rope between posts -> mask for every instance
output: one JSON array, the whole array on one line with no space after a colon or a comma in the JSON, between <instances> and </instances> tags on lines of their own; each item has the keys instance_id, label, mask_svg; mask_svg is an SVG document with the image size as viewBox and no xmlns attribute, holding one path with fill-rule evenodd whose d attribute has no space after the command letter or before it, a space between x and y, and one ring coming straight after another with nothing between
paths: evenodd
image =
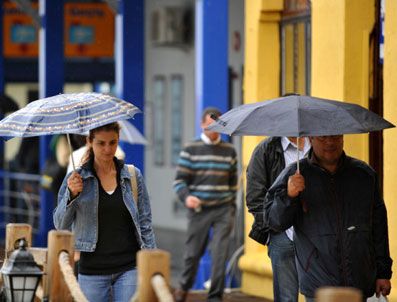
<instances>
[{"instance_id":1,"label":"rope between posts","mask_svg":"<svg viewBox=\"0 0 397 302\"><path fill-rule=\"evenodd\" d=\"M81 289L77 281L72 268L69 261L69 256L67 252L63 251L59 254L59 263L60 269L62 273L66 284L72 296L74 301L81 302L88 302L88 301Z\"/></svg>"},{"instance_id":2,"label":"rope between posts","mask_svg":"<svg viewBox=\"0 0 397 302\"><path fill-rule=\"evenodd\" d=\"M152 276L151 280L151 284L157 298L159 302L174 302L173 296L170 292L169 288L163 276L159 274L156 274ZM131 299L130 302L140 302L139 299L139 290L138 288L134 295Z\"/></svg>"},{"instance_id":3,"label":"rope between posts","mask_svg":"<svg viewBox=\"0 0 397 302\"><path fill-rule=\"evenodd\" d=\"M41 302L43 299L43 286L42 288L41 284L39 284L36 290L35 295Z\"/></svg>"},{"instance_id":4,"label":"rope between posts","mask_svg":"<svg viewBox=\"0 0 397 302\"><path fill-rule=\"evenodd\" d=\"M157 274L151 277L151 284L156 295L159 301L160 302L174 302L174 300L171 294L168 286L163 276L159 274Z\"/></svg>"}]
</instances>

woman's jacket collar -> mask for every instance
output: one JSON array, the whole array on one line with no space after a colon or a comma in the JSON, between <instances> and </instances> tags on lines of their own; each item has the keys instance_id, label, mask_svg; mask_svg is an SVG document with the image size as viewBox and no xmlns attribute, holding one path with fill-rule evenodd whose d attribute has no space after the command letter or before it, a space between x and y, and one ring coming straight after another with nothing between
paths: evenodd
<instances>
[{"instance_id":1,"label":"woman's jacket collar","mask_svg":"<svg viewBox=\"0 0 397 302\"><path fill-rule=\"evenodd\" d=\"M79 168L77 169L82 177L85 178L92 177L94 176L93 169L93 164L94 160L95 159L91 158ZM114 160L116 164L116 167L120 174L120 178L122 179L126 178L130 179L130 174L127 167L125 165L124 161L116 158L114 156Z\"/></svg>"}]
</instances>

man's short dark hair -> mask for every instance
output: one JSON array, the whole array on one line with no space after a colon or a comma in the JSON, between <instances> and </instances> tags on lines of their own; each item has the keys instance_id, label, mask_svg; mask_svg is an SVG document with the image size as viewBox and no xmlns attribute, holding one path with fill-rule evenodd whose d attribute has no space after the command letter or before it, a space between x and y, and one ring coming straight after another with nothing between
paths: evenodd
<instances>
[{"instance_id":1,"label":"man's short dark hair","mask_svg":"<svg viewBox=\"0 0 397 302\"><path fill-rule=\"evenodd\" d=\"M208 107L206 108L205 108L202 114L202 119L201 117L202 122L204 122L206 118L207 115L218 117L222 114L221 113L216 107Z\"/></svg>"}]
</instances>

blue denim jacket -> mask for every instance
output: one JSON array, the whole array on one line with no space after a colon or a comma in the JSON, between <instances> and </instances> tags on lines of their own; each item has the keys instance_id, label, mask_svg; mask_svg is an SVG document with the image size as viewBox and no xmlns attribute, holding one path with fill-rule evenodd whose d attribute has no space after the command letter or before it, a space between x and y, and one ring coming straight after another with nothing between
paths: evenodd
<instances>
[{"instance_id":1,"label":"blue denim jacket","mask_svg":"<svg viewBox=\"0 0 397 302\"><path fill-rule=\"evenodd\" d=\"M98 205L99 191L98 182L96 178L90 170L83 167L78 170L83 179L83 191L73 200L67 204L70 199L70 193L67 187L67 179L70 174L66 175L58 194L58 205L55 209L53 215L54 224L57 229L65 229L73 231L75 238L75 246L76 250L87 252L92 252L95 250L98 237ZM138 191L138 206L134 203L128 167L124 164L120 173L120 184L124 203L129 211L136 229L136 235L141 249L152 249L156 248L154 233L152 227L152 219L150 203L146 187L140 170L136 168L136 172Z\"/></svg>"}]
</instances>

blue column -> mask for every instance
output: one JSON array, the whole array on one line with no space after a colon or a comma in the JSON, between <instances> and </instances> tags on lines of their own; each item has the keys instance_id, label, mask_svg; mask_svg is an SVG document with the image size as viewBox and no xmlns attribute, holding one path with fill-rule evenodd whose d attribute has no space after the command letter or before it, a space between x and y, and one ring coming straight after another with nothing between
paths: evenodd
<instances>
[{"instance_id":1,"label":"blue column","mask_svg":"<svg viewBox=\"0 0 397 302\"><path fill-rule=\"evenodd\" d=\"M144 0L120 0L116 20L116 50L115 57L116 79L115 78L117 96L134 104L144 111ZM134 164L143 171L144 163L144 150L142 145L135 145L123 144L122 146L126 154L126 162ZM133 123L144 134L144 123L143 114L137 114Z\"/></svg>"},{"instance_id":2,"label":"blue column","mask_svg":"<svg viewBox=\"0 0 397 302\"><path fill-rule=\"evenodd\" d=\"M0 37L0 93L4 93L4 64L3 59L4 61L3 46L3 34ZM3 6L4 1L0 0L0 33L3 33ZM1 161L2 163L4 160L4 143L2 139L0 139L0 156L2 156L3 157ZM0 214L0 225L4 225L4 214L2 211ZM3 191L4 189L4 185L3 178L0 178L0 190ZM1 227L0 229L1 235L0 233L1 242L4 238L5 233ZM0 207L4 206L4 196L0 196ZM0 119L4 118L3 117L1 113L0 114ZM4 167L0 167L1 170Z\"/></svg>"},{"instance_id":3,"label":"blue column","mask_svg":"<svg viewBox=\"0 0 397 302\"><path fill-rule=\"evenodd\" d=\"M195 76L196 84L196 136L202 132L200 125L202 112L204 108L209 106L216 107L222 112L228 111L228 25L228 0L196 0L195 35L196 57L196 72ZM211 258L207 248L207 251L200 260L196 281L203 280L208 280L210 276ZM200 284L194 283L194 288L204 288L202 281Z\"/></svg>"},{"instance_id":4,"label":"blue column","mask_svg":"<svg viewBox=\"0 0 397 302\"><path fill-rule=\"evenodd\" d=\"M3 13L4 13L3 9L4 1L2 0L0 0L0 33L2 33L1 35L0 42L0 93L3 93L4 91L4 62L3 45Z\"/></svg>"},{"instance_id":5,"label":"blue column","mask_svg":"<svg viewBox=\"0 0 397 302\"><path fill-rule=\"evenodd\" d=\"M217 107L223 112L229 109L228 100L228 0L196 0L195 34L196 56L196 134L201 133L200 123L202 110L206 107L211 106Z\"/></svg>"},{"instance_id":6,"label":"blue column","mask_svg":"<svg viewBox=\"0 0 397 302\"><path fill-rule=\"evenodd\" d=\"M39 0L39 10L41 22L41 27L39 33L39 47L40 51L39 58L39 90L40 98L51 96L63 92L64 76L64 67L63 56L64 52L63 43L63 22L64 18L63 9L63 0ZM40 192L40 213L39 232L35 238L35 246L47 246L47 235L48 231L54 228L52 220L52 214L54 206L54 201L50 192L42 190ZM50 136L44 136L40 138L40 167L42 168L49 154L49 146Z\"/></svg>"}]
</instances>

